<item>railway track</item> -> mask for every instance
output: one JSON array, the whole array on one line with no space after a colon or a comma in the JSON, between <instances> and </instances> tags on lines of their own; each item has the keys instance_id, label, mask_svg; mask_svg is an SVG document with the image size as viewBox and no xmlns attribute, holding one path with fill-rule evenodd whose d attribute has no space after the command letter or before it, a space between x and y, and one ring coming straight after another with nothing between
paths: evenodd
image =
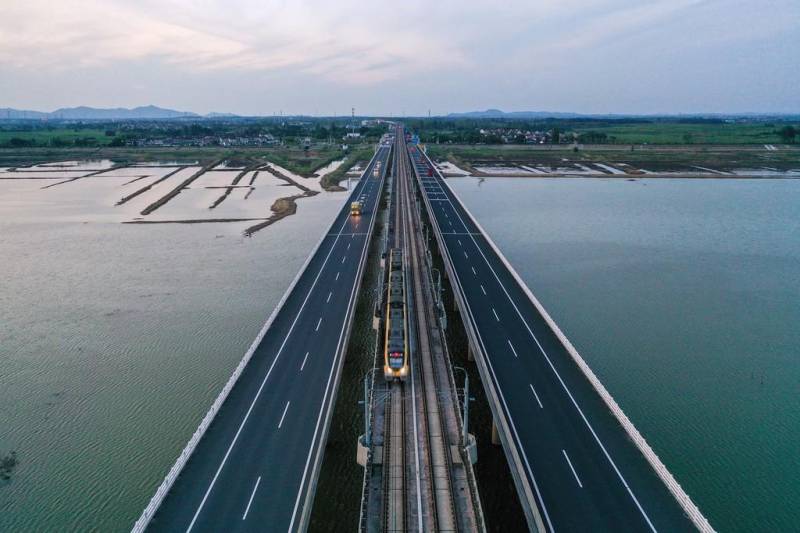
<instances>
[{"instance_id":1,"label":"railway track","mask_svg":"<svg viewBox=\"0 0 800 533\"><path fill-rule=\"evenodd\" d=\"M421 413L422 424L420 428L424 443L424 466L429 512L425 515L426 530L447 532L458 531L453 494L453 484L451 479L452 463L446 431L442 418L439 397L439 388L441 381L432 357L430 331L429 325L436 323L435 318L430 315L429 302L426 298L430 293L425 290L424 279L425 267L419 237L415 223L413 194L410 187L411 171L407 157L400 156L398 188L401 208L405 251L410 275L405 278L411 280L413 299L413 320L416 324L417 344L412 352L412 360L414 367L412 374L412 388L419 382L418 400L415 404L415 410ZM406 154L404 148L397 153Z\"/></svg>"}]
</instances>

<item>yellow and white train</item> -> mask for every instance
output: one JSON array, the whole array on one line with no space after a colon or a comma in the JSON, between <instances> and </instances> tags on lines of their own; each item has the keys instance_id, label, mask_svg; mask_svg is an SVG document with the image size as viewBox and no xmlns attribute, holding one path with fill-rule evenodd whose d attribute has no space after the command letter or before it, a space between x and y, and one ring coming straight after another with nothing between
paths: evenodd
<instances>
[{"instance_id":1,"label":"yellow and white train","mask_svg":"<svg viewBox=\"0 0 800 533\"><path fill-rule=\"evenodd\" d=\"M404 381L409 373L407 320L403 260L402 251L398 249L391 249L389 253L389 264L388 287L386 301L384 359L384 374L387 381L398 379Z\"/></svg>"}]
</instances>

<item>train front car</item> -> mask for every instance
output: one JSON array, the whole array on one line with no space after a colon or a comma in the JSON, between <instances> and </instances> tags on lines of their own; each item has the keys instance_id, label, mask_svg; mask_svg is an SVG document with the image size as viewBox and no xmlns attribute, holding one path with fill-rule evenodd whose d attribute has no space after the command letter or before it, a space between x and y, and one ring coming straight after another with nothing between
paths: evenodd
<instances>
[{"instance_id":1,"label":"train front car","mask_svg":"<svg viewBox=\"0 0 800 533\"><path fill-rule=\"evenodd\" d=\"M408 360L406 311L403 264L401 251L393 248L390 252L388 288L385 321L384 374L387 381L398 379L402 381L406 379L408 372Z\"/></svg>"}]
</instances>

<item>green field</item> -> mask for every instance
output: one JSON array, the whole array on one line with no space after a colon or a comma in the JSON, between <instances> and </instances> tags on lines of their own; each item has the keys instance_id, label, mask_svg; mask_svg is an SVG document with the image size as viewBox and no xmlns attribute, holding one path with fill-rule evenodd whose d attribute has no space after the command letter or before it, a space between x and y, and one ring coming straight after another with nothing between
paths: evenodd
<instances>
[{"instance_id":1,"label":"green field","mask_svg":"<svg viewBox=\"0 0 800 533\"><path fill-rule=\"evenodd\" d=\"M83 142L88 146L100 146L107 145L112 142L115 136L106 136L106 129L74 129L60 128L54 129L36 128L31 130L8 129L0 129L0 146L7 146L16 139L39 146L72 145Z\"/></svg>"},{"instance_id":2,"label":"green field","mask_svg":"<svg viewBox=\"0 0 800 533\"><path fill-rule=\"evenodd\" d=\"M556 167L563 167L578 163L603 163L613 165L625 164L634 169L645 169L652 172L667 171L689 172L698 170L697 166L706 167L722 171L767 168L783 171L800 169L800 146L794 147L783 146L776 151L768 150L761 146L715 146L701 145L637 146L632 149L628 146L614 145L593 146L575 151L571 146L559 145L529 146L518 145L427 145L427 153L436 160L448 160L460 167L479 175L474 167L482 165L542 165Z\"/></svg>"},{"instance_id":3,"label":"green field","mask_svg":"<svg viewBox=\"0 0 800 533\"><path fill-rule=\"evenodd\" d=\"M774 144L784 142L777 132L780 127L772 124L757 123L686 124L684 123L635 123L637 124L602 125L597 127L589 125L574 129L579 133L585 133L589 131L595 131L607 134L609 142L627 144L763 144L767 143Z\"/></svg>"}]
</instances>

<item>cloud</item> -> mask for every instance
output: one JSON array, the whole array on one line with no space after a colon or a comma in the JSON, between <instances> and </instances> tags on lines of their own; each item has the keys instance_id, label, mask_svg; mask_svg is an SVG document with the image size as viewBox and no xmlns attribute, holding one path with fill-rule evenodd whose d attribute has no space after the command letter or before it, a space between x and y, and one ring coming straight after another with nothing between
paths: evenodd
<instances>
[{"instance_id":1,"label":"cloud","mask_svg":"<svg viewBox=\"0 0 800 533\"><path fill-rule=\"evenodd\" d=\"M260 112L291 108L351 106L356 98L379 111L471 107L542 108L587 111L701 110L705 107L757 109L766 101L774 108L797 109L791 91L800 81L796 61L796 29L800 23L800 4L795 0L771 0L765 3L732 0L510 0L498 4L497 0L407 0L395 3L350 0L114 0L4 0L0 21L0 87L7 106L60 106L65 101L81 103L104 102L138 104L144 99L178 106L235 107L237 112Z\"/></svg>"},{"instance_id":2,"label":"cloud","mask_svg":"<svg viewBox=\"0 0 800 533\"><path fill-rule=\"evenodd\" d=\"M367 22L362 15L351 21L342 15L342 3L332 7L302 2L236 2L202 3L179 1L130 3L115 1L79 0L55 3L39 0L12 3L5 9L0 24L0 64L26 69L69 69L110 65L121 62L147 59L166 63L191 72L237 70L266 71L293 69L343 82L368 83L466 62L462 54L436 35L418 35L399 25L387 28Z\"/></svg>"}]
</instances>

